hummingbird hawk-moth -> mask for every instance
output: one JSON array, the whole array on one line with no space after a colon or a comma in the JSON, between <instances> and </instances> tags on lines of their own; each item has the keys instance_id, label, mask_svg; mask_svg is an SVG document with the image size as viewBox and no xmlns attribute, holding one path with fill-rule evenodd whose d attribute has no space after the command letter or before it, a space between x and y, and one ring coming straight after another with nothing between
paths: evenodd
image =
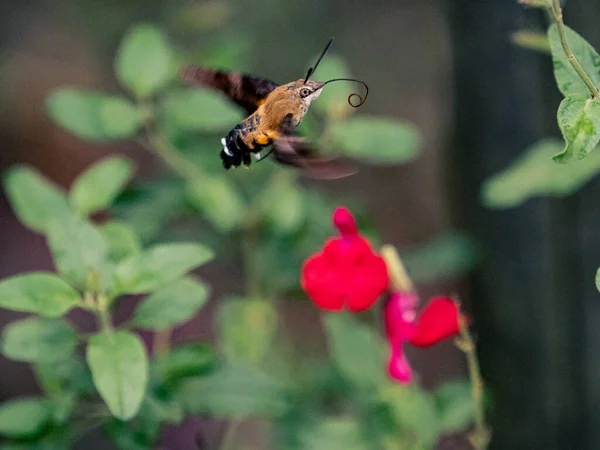
<instances>
[{"instance_id":1,"label":"hummingbird hawk-moth","mask_svg":"<svg viewBox=\"0 0 600 450\"><path fill-rule=\"evenodd\" d=\"M248 167L251 163L251 154L257 160L261 160L261 150L272 145L272 150L262 158L273 152L275 158L279 163L303 169L311 176L319 178L340 178L356 171L338 158L320 155L306 143L305 139L293 132L307 112L310 105L320 94L323 87L329 83L337 81L351 81L360 83L367 89L364 98L357 94L351 94L348 98L349 105L359 108L364 102L368 94L368 86L363 81L347 78L339 78L321 82L309 80L332 44L333 37L323 51L314 66L309 69L305 78L281 85L267 79L250 75L216 70L194 66L186 66L181 69L181 78L191 84L202 84L221 91L246 111L248 117L230 131L221 141L223 148L219 154L225 169L242 165ZM351 99L356 96L360 102L354 104Z\"/></svg>"}]
</instances>

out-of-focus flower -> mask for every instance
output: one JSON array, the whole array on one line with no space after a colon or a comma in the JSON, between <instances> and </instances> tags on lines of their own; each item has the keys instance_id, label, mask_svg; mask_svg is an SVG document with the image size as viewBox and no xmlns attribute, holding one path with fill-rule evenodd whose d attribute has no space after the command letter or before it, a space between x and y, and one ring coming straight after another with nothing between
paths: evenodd
<instances>
[{"instance_id":1,"label":"out-of-focus flower","mask_svg":"<svg viewBox=\"0 0 600 450\"><path fill-rule=\"evenodd\" d=\"M410 383L412 379L412 370L403 350L404 343L409 343L417 347L428 347L445 339L456 335L460 332L459 321L460 310L456 301L446 297L437 297L432 299L417 316L418 296L412 292L397 292L391 294L384 308L384 318L386 334L391 347L391 352L388 364L388 372L391 377L402 383Z\"/></svg>"},{"instance_id":2,"label":"out-of-focus flower","mask_svg":"<svg viewBox=\"0 0 600 450\"><path fill-rule=\"evenodd\" d=\"M339 311L346 308L355 313L369 308L388 287L389 279L386 265L382 257L373 251L369 243L359 232L352 214L347 209L339 207L334 211L333 222L341 237L328 239L322 250L308 258L303 265L301 276L301 283L304 290L317 306L323 309L333 311Z\"/></svg>"}]
</instances>

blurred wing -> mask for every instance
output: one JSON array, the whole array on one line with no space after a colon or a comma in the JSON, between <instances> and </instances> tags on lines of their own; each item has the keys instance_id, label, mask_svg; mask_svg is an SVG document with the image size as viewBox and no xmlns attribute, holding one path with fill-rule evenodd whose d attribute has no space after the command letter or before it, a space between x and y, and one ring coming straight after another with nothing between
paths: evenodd
<instances>
[{"instance_id":1,"label":"blurred wing","mask_svg":"<svg viewBox=\"0 0 600 450\"><path fill-rule=\"evenodd\" d=\"M306 144L305 139L293 134L293 126L291 123L291 117L287 117L280 126L279 135L273 142L273 151L276 159L279 163L295 167L302 169L304 173L314 178L325 179L333 179L342 178L353 174L358 171L355 167L339 158L320 155L316 151Z\"/></svg>"},{"instance_id":2,"label":"blurred wing","mask_svg":"<svg viewBox=\"0 0 600 450\"><path fill-rule=\"evenodd\" d=\"M240 106L244 108L249 115L253 113L269 94L279 85L273 81L244 74L208 69L196 66L185 66L180 71L180 75L182 79L190 84L202 84L220 90L232 100Z\"/></svg>"}]
</instances>

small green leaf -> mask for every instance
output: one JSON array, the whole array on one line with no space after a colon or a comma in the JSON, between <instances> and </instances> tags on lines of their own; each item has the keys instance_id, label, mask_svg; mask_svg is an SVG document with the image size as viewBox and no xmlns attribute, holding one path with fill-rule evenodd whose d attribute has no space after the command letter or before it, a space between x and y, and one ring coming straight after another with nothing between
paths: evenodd
<instances>
[{"instance_id":1,"label":"small green leaf","mask_svg":"<svg viewBox=\"0 0 600 450\"><path fill-rule=\"evenodd\" d=\"M579 94L590 97L590 92L568 60L561 43L557 27L554 23L548 30L548 38L550 43L554 67L555 76L558 87L565 97ZM565 26L568 44L577 59L583 68L590 77L595 86L600 86L600 56L590 44L577 33L573 30Z\"/></svg>"},{"instance_id":2,"label":"small green leaf","mask_svg":"<svg viewBox=\"0 0 600 450\"><path fill-rule=\"evenodd\" d=\"M141 293L152 292L179 279L191 270L211 260L214 255L212 251L203 245L192 243L174 243L158 245L139 255L135 255L121 262L116 268L115 274L118 293Z\"/></svg>"},{"instance_id":3,"label":"small green leaf","mask_svg":"<svg viewBox=\"0 0 600 450\"><path fill-rule=\"evenodd\" d=\"M186 277L164 287L156 291L142 302L134 313L133 322L136 327L153 330L157 330L166 329L180 324L189 320L196 315L208 300L209 290L208 286L204 283L191 277Z\"/></svg>"},{"instance_id":4,"label":"small green leaf","mask_svg":"<svg viewBox=\"0 0 600 450\"><path fill-rule=\"evenodd\" d=\"M386 346L382 338L371 329L347 313L330 313L324 317L330 352L334 362L344 377L350 382L354 383L357 387L371 389L388 379L386 373L387 355Z\"/></svg>"},{"instance_id":5,"label":"small green leaf","mask_svg":"<svg viewBox=\"0 0 600 450\"><path fill-rule=\"evenodd\" d=\"M101 286L105 288L110 282L110 277L106 263L108 245L104 236L97 228L87 221L71 215L66 215L61 219L52 220L48 228L48 243L54 258L55 264L61 275L75 286L82 289L86 287L97 289Z\"/></svg>"},{"instance_id":6,"label":"small green leaf","mask_svg":"<svg viewBox=\"0 0 600 450\"><path fill-rule=\"evenodd\" d=\"M236 187L228 178L221 176L207 176L187 186L186 192L191 203L196 206L212 225L220 232L228 232L242 224L246 211L246 206L244 201Z\"/></svg>"},{"instance_id":7,"label":"small green leaf","mask_svg":"<svg viewBox=\"0 0 600 450\"><path fill-rule=\"evenodd\" d=\"M148 382L148 360L144 346L139 337L133 334L123 331L111 332L104 332L97 334L90 339L87 350L87 361L92 373L93 379L100 395L113 415L122 420L129 420L137 414L145 395Z\"/></svg>"},{"instance_id":8,"label":"small green leaf","mask_svg":"<svg viewBox=\"0 0 600 450\"><path fill-rule=\"evenodd\" d=\"M483 204L488 207L501 209L514 207L520 205L530 198L543 195L561 197L569 195L575 192L592 179L600 170L600 151L594 151L583 161L574 161L566 165L558 164L552 160L552 156L564 148L564 144L558 140L550 139L545 139L534 144L515 160L507 169L494 175L484 182L481 194Z\"/></svg>"},{"instance_id":9,"label":"small green leaf","mask_svg":"<svg viewBox=\"0 0 600 450\"><path fill-rule=\"evenodd\" d=\"M329 84L322 89L321 93L314 103L313 108L332 118L339 119L345 117L354 112L355 108L351 107L348 102L348 98L351 94L357 92L362 98L364 95L364 88L358 84L350 82L343 81ZM318 80L328 80L336 78L351 78L352 76L346 63L343 59L334 55L328 54L326 58L322 60L316 73ZM310 63L310 67L317 61L315 56L315 60ZM353 102L358 101L354 97Z\"/></svg>"},{"instance_id":10,"label":"small green leaf","mask_svg":"<svg viewBox=\"0 0 600 450\"><path fill-rule=\"evenodd\" d=\"M470 383L466 380L457 380L446 383L436 390L434 394L440 419L440 431L444 433L451 433L463 430L469 426L474 420L475 416L476 406L472 396Z\"/></svg>"},{"instance_id":11,"label":"small green leaf","mask_svg":"<svg viewBox=\"0 0 600 450\"><path fill-rule=\"evenodd\" d=\"M597 272L595 280L598 291L600 291L600 267Z\"/></svg>"},{"instance_id":12,"label":"small green leaf","mask_svg":"<svg viewBox=\"0 0 600 450\"><path fill-rule=\"evenodd\" d=\"M71 358L78 343L78 339L75 329L68 323L62 320L56 319L31 318L10 323L3 331L1 346L2 352L7 358L19 361L42 363L51 363Z\"/></svg>"},{"instance_id":13,"label":"small green leaf","mask_svg":"<svg viewBox=\"0 0 600 450\"><path fill-rule=\"evenodd\" d=\"M33 272L8 278L0 281L0 307L16 311L36 313L48 317L57 317L61 316L81 302L79 294L64 281L51 273Z\"/></svg>"},{"instance_id":14,"label":"small green leaf","mask_svg":"<svg viewBox=\"0 0 600 450\"><path fill-rule=\"evenodd\" d=\"M122 41L116 57L115 68L117 76L122 85L131 91L138 97L144 99L153 94L171 80L175 76L174 65L174 57L167 38L161 30L152 25L146 24L139 24L130 29Z\"/></svg>"},{"instance_id":15,"label":"small green leaf","mask_svg":"<svg viewBox=\"0 0 600 450\"><path fill-rule=\"evenodd\" d=\"M108 245L108 257L112 262L117 262L140 253L141 249L141 244L138 237L130 226L123 222L116 220L103 223L99 228L107 241Z\"/></svg>"},{"instance_id":16,"label":"small green leaf","mask_svg":"<svg viewBox=\"0 0 600 450\"><path fill-rule=\"evenodd\" d=\"M8 401L0 405L0 434L6 436L16 438L31 437L39 434L50 421L52 417L52 411L48 400L40 397L28 397Z\"/></svg>"},{"instance_id":17,"label":"small green leaf","mask_svg":"<svg viewBox=\"0 0 600 450\"><path fill-rule=\"evenodd\" d=\"M278 323L278 315L276 310L268 301L252 299L239 299L233 298L222 302L218 317L220 340L225 355L232 363L236 363L258 365L269 351L273 342Z\"/></svg>"},{"instance_id":18,"label":"small green leaf","mask_svg":"<svg viewBox=\"0 0 600 450\"><path fill-rule=\"evenodd\" d=\"M168 353L158 356L154 361L152 367L152 374L159 384L172 384L177 382L184 378L201 375L211 370L214 366L216 358L213 349L209 345L194 343L196 344L184 344L174 348Z\"/></svg>"},{"instance_id":19,"label":"small green leaf","mask_svg":"<svg viewBox=\"0 0 600 450\"><path fill-rule=\"evenodd\" d=\"M285 413L289 406L286 389L282 384L254 368L246 367L225 366L205 376L192 378L184 381L179 389L176 396L187 412L194 414L200 414L205 413L225 418L244 418L252 416L269 417L279 417Z\"/></svg>"},{"instance_id":20,"label":"small green leaf","mask_svg":"<svg viewBox=\"0 0 600 450\"><path fill-rule=\"evenodd\" d=\"M134 171L134 165L129 159L118 156L114 156L105 158L91 166L77 178L71 188L69 196L72 208L83 216L87 216L95 212L106 209L110 207L115 198L124 188L132 176Z\"/></svg>"},{"instance_id":21,"label":"small green leaf","mask_svg":"<svg viewBox=\"0 0 600 450\"><path fill-rule=\"evenodd\" d=\"M60 126L71 133L83 139L92 140L100 140L121 139L132 137L141 124L141 115L135 106L127 99L117 96L109 96L92 92L88 92L71 89L61 89L52 93L46 100L46 110L49 116Z\"/></svg>"},{"instance_id":22,"label":"small green leaf","mask_svg":"<svg viewBox=\"0 0 600 450\"><path fill-rule=\"evenodd\" d=\"M4 184L8 198L19 220L33 231L44 233L51 219L56 217L60 217L70 212L66 197L62 190L42 176L37 170L24 166L18 166L8 170L4 179Z\"/></svg>"},{"instance_id":23,"label":"small green leaf","mask_svg":"<svg viewBox=\"0 0 600 450\"><path fill-rule=\"evenodd\" d=\"M419 133L413 125L393 119L373 116L360 116L344 121L334 123L329 130L331 142L334 150L350 157L359 158L374 164L396 164L410 161L418 155L421 138Z\"/></svg>"},{"instance_id":24,"label":"small green leaf","mask_svg":"<svg viewBox=\"0 0 600 450\"><path fill-rule=\"evenodd\" d=\"M361 421L354 418L327 418L318 420L315 427L310 428L301 431L299 436L300 448L304 450L324 449L331 450L367 450L373 447L367 444L361 426Z\"/></svg>"},{"instance_id":25,"label":"small green leaf","mask_svg":"<svg viewBox=\"0 0 600 450\"><path fill-rule=\"evenodd\" d=\"M583 159L594 149L600 140L600 99L585 98L581 96L566 97L561 103L558 110L558 123L566 143L565 149L560 153L554 156L554 160L558 162L567 162L572 159Z\"/></svg>"},{"instance_id":26,"label":"small green leaf","mask_svg":"<svg viewBox=\"0 0 600 450\"><path fill-rule=\"evenodd\" d=\"M286 233L292 232L299 228L305 216L304 201L300 188L295 181L294 176L289 172L282 171L275 176L272 182L267 185L259 199L260 207L264 216L274 229Z\"/></svg>"},{"instance_id":27,"label":"small green leaf","mask_svg":"<svg viewBox=\"0 0 600 450\"><path fill-rule=\"evenodd\" d=\"M243 117L238 108L234 105L224 96L216 92L206 89L182 89L168 93L164 99L163 106L166 120L179 129L212 133L224 130L229 130L242 121Z\"/></svg>"}]
</instances>

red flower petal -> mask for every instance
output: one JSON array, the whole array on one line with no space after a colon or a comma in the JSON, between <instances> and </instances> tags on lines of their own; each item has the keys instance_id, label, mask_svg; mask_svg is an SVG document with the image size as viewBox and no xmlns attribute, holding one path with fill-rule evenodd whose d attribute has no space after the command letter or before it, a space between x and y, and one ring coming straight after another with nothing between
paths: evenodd
<instances>
[{"instance_id":1,"label":"red flower petal","mask_svg":"<svg viewBox=\"0 0 600 450\"><path fill-rule=\"evenodd\" d=\"M415 293L409 292L398 292L390 295L384 307L384 319L386 335L389 341L393 343L399 344L410 339L413 335L415 330L414 322L416 315L416 307L418 303L418 297Z\"/></svg>"},{"instance_id":2,"label":"red flower petal","mask_svg":"<svg viewBox=\"0 0 600 450\"><path fill-rule=\"evenodd\" d=\"M390 356L388 363L388 374L394 379L404 384L409 384L412 380L412 369L407 359L402 350L401 346L393 347Z\"/></svg>"},{"instance_id":3,"label":"red flower petal","mask_svg":"<svg viewBox=\"0 0 600 450\"><path fill-rule=\"evenodd\" d=\"M338 287L338 275L334 268L330 265L327 259L322 253L318 253L306 260L302 269L301 283L302 287L309 297L322 309L333 311L338 311L342 309L344 305L344 298L343 294Z\"/></svg>"},{"instance_id":4,"label":"red flower petal","mask_svg":"<svg viewBox=\"0 0 600 450\"><path fill-rule=\"evenodd\" d=\"M459 334L459 328L458 318L460 313L457 303L451 299L446 297L433 298L425 307L417 320L415 332L409 342L414 345L420 347L427 347L447 338Z\"/></svg>"},{"instance_id":5,"label":"red flower petal","mask_svg":"<svg viewBox=\"0 0 600 450\"><path fill-rule=\"evenodd\" d=\"M358 229L355 221L353 216L348 209L342 207L338 207L334 212L333 216L333 220L335 227L339 230L340 234L344 238L353 236L358 235Z\"/></svg>"}]
</instances>

